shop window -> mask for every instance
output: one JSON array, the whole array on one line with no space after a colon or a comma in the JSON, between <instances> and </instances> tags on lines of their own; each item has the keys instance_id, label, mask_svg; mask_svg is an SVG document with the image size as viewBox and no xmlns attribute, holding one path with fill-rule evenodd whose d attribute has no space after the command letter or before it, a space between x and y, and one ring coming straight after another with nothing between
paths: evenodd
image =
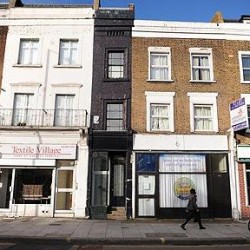
<instances>
[{"instance_id":1,"label":"shop window","mask_svg":"<svg viewBox=\"0 0 250 250\"><path fill-rule=\"evenodd\" d=\"M211 157L211 163L212 171L215 172L226 173L227 171L227 157L225 155L217 154L212 154Z\"/></svg>"},{"instance_id":2,"label":"shop window","mask_svg":"<svg viewBox=\"0 0 250 250\"><path fill-rule=\"evenodd\" d=\"M17 204L38 204L43 203L50 204L51 200L50 201L51 195L52 170L29 169L16 169L15 177L14 196L14 202Z\"/></svg>"},{"instance_id":3,"label":"shop window","mask_svg":"<svg viewBox=\"0 0 250 250\"><path fill-rule=\"evenodd\" d=\"M1 168L0 171L0 208L9 208L10 196L10 189L12 177L12 169Z\"/></svg>"},{"instance_id":4,"label":"shop window","mask_svg":"<svg viewBox=\"0 0 250 250\"><path fill-rule=\"evenodd\" d=\"M206 160L205 155L185 154L160 154L159 163L159 183L160 203L160 207L163 208L186 207L187 203L188 196L190 195L190 189L192 188L196 189L199 200L199 207L208 207L207 198L207 187L206 164Z\"/></svg>"},{"instance_id":5,"label":"shop window","mask_svg":"<svg viewBox=\"0 0 250 250\"><path fill-rule=\"evenodd\" d=\"M149 154L140 153L136 154L137 159L136 160L137 171L140 172L155 172L156 170L156 163L157 155L155 154Z\"/></svg>"},{"instance_id":6,"label":"shop window","mask_svg":"<svg viewBox=\"0 0 250 250\"><path fill-rule=\"evenodd\" d=\"M250 206L250 163L246 163L246 181L247 197L247 205Z\"/></svg>"}]
</instances>

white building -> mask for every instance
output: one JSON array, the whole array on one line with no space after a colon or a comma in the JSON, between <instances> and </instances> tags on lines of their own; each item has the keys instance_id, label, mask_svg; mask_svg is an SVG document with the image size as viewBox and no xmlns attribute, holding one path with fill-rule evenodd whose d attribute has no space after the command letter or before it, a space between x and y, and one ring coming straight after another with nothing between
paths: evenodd
<instances>
[{"instance_id":1,"label":"white building","mask_svg":"<svg viewBox=\"0 0 250 250\"><path fill-rule=\"evenodd\" d=\"M0 17L0 25L5 25L9 27L6 45L0 103L0 216L44 216L85 217L87 190L87 181L88 159L87 132L91 101L92 75L93 35L94 22L93 17L94 11L92 6L31 6L15 7L4 10L6 14Z\"/></svg>"}]
</instances>

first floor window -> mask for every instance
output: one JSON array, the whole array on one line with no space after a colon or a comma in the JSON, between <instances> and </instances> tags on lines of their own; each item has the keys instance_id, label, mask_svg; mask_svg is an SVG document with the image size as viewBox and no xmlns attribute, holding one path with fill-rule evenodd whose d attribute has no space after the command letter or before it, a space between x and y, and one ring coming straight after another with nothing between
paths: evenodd
<instances>
[{"instance_id":1,"label":"first floor window","mask_svg":"<svg viewBox=\"0 0 250 250\"><path fill-rule=\"evenodd\" d=\"M106 129L109 131L121 131L125 129L124 112L124 108L123 103L108 103L107 106L107 112Z\"/></svg>"},{"instance_id":2,"label":"first floor window","mask_svg":"<svg viewBox=\"0 0 250 250\"><path fill-rule=\"evenodd\" d=\"M13 125L32 125L32 112L31 107L32 109L34 95L32 94L28 94L16 93L14 97L14 102L13 117L12 121Z\"/></svg>"},{"instance_id":3,"label":"first floor window","mask_svg":"<svg viewBox=\"0 0 250 250\"><path fill-rule=\"evenodd\" d=\"M73 124L73 107L74 95L56 95L55 114L54 122L55 126L72 126Z\"/></svg>"},{"instance_id":4,"label":"first floor window","mask_svg":"<svg viewBox=\"0 0 250 250\"><path fill-rule=\"evenodd\" d=\"M250 128L250 106L248 104L247 108L248 118L248 122Z\"/></svg>"},{"instance_id":5,"label":"first floor window","mask_svg":"<svg viewBox=\"0 0 250 250\"><path fill-rule=\"evenodd\" d=\"M159 104L151 104L150 109L151 109L150 112L151 116L150 117L151 130L169 130L169 105Z\"/></svg>"},{"instance_id":6,"label":"first floor window","mask_svg":"<svg viewBox=\"0 0 250 250\"><path fill-rule=\"evenodd\" d=\"M213 129L213 124L212 109L212 105L194 105L194 130L197 131L212 131Z\"/></svg>"},{"instance_id":7,"label":"first floor window","mask_svg":"<svg viewBox=\"0 0 250 250\"><path fill-rule=\"evenodd\" d=\"M60 44L59 59L59 65L73 65L77 64L77 58L78 44L78 40L60 40Z\"/></svg>"},{"instance_id":8,"label":"first floor window","mask_svg":"<svg viewBox=\"0 0 250 250\"><path fill-rule=\"evenodd\" d=\"M20 43L19 54L18 64L33 65L38 63L38 48L39 40L37 39L21 39Z\"/></svg>"}]
</instances>

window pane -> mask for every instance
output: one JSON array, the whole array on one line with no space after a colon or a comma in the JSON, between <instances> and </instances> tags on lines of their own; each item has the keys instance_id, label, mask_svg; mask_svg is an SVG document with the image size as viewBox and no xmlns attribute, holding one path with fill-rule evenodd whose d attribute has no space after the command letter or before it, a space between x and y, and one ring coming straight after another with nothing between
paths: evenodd
<instances>
[{"instance_id":1,"label":"window pane","mask_svg":"<svg viewBox=\"0 0 250 250\"><path fill-rule=\"evenodd\" d=\"M192 79L195 80L211 80L210 72L211 70L209 63L209 61L210 55L199 55L193 54L192 57Z\"/></svg>"},{"instance_id":2,"label":"window pane","mask_svg":"<svg viewBox=\"0 0 250 250\"><path fill-rule=\"evenodd\" d=\"M32 125L32 111L33 99L34 95L32 94L15 94L14 101L13 119L12 120L13 125L17 125L21 123L29 125Z\"/></svg>"},{"instance_id":3,"label":"window pane","mask_svg":"<svg viewBox=\"0 0 250 250\"><path fill-rule=\"evenodd\" d=\"M212 110L212 106L207 106L195 105L194 108L194 130L197 131L209 131L213 130L213 123Z\"/></svg>"},{"instance_id":4,"label":"window pane","mask_svg":"<svg viewBox=\"0 0 250 250\"><path fill-rule=\"evenodd\" d=\"M246 173L247 187L247 191L248 201L248 205L250 205L250 171L247 171Z\"/></svg>"},{"instance_id":5,"label":"window pane","mask_svg":"<svg viewBox=\"0 0 250 250\"><path fill-rule=\"evenodd\" d=\"M125 63L124 52L109 52L108 55L108 78L124 78Z\"/></svg>"},{"instance_id":6,"label":"window pane","mask_svg":"<svg viewBox=\"0 0 250 250\"><path fill-rule=\"evenodd\" d=\"M78 40L61 40L60 43L59 60L59 64L62 65L70 65L77 64L77 54Z\"/></svg>"},{"instance_id":7,"label":"window pane","mask_svg":"<svg viewBox=\"0 0 250 250\"><path fill-rule=\"evenodd\" d=\"M168 58L168 54L160 53L155 53L155 52L150 54L150 79L155 80L169 80L169 73Z\"/></svg>"},{"instance_id":8,"label":"window pane","mask_svg":"<svg viewBox=\"0 0 250 250\"><path fill-rule=\"evenodd\" d=\"M57 187L60 188L73 188L73 170L59 170L58 173Z\"/></svg>"},{"instance_id":9,"label":"window pane","mask_svg":"<svg viewBox=\"0 0 250 250\"><path fill-rule=\"evenodd\" d=\"M156 154L142 154L138 153L140 154L136 154L136 161L137 171L144 172L152 171L156 171Z\"/></svg>"},{"instance_id":10,"label":"window pane","mask_svg":"<svg viewBox=\"0 0 250 250\"><path fill-rule=\"evenodd\" d=\"M119 131L124 130L124 117L123 108L123 104L119 103L121 104L107 104L107 120L106 122L107 130L114 131Z\"/></svg>"},{"instance_id":11,"label":"window pane","mask_svg":"<svg viewBox=\"0 0 250 250\"><path fill-rule=\"evenodd\" d=\"M74 124L73 121L74 116L73 109L74 95L56 95L55 113L54 124L56 126L71 126Z\"/></svg>"},{"instance_id":12,"label":"window pane","mask_svg":"<svg viewBox=\"0 0 250 250\"><path fill-rule=\"evenodd\" d=\"M24 39L26 40L21 40L20 43L19 59L18 62L20 64L37 64L38 62L38 44L39 40L28 40Z\"/></svg>"},{"instance_id":13,"label":"window pane","mask_svg":"<svg viewBox=\"0 0 250 250\"><path fill-rule=\"evenodd\" d=\"M151 104L151 118L150 116L151 124L151 129L154 130L169 130L169 105L163 105Z\"/></svg>"}]
</instances>

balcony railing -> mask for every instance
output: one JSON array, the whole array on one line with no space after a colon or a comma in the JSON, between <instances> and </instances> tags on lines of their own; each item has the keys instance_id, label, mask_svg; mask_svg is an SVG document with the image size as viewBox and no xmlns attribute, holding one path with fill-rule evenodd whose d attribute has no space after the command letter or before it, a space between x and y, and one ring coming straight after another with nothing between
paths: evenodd
<instances>
[{"instance_id":1,"label":"balcony railing","mask_svg":"<svg viewBox=\"0 0 250 250\"><path fill-rule=\"evenodd\" d=\"M88 115L86 110L74 109L0 109L0 126L17 126L40 127L87 127L87 115Z\"/></svg>"}]
</instances>

